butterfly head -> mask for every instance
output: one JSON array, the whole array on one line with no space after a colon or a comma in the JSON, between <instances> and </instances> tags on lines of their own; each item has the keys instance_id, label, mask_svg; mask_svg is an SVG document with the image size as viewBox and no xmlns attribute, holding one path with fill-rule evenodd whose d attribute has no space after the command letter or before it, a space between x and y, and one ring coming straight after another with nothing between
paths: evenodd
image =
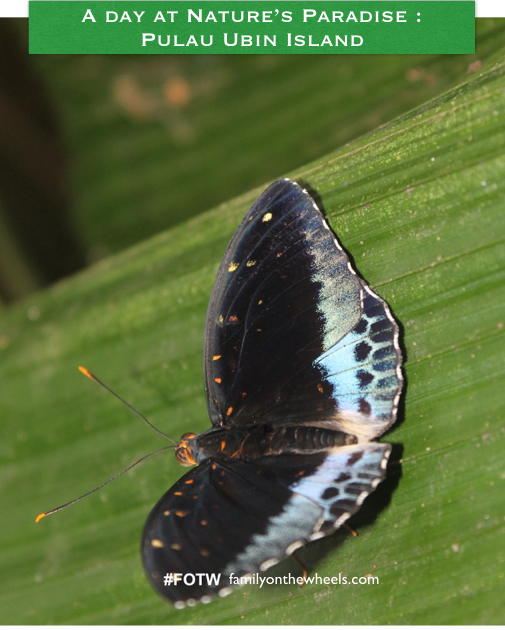
<instances>
[{"instance_id":1,"label":"butterfly head","mask_svg":"<svg viewBox=\"0 0 505 630\"><path fill-rule=\"evenodd\" d=\"M197 436L193 433L185 433L181 438L180 442L176 448L175 453L176 458L179 463L184 466L190 466L198 464L195 460L193 453L193 448L190 442Z\"/></svg>"}]
</instances>

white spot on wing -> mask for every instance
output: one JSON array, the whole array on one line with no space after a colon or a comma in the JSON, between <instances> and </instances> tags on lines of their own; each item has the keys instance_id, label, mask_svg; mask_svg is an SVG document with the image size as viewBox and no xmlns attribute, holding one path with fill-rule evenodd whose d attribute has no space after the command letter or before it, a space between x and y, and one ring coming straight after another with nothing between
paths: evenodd
<instances>
[{"instance_id":1,"label":"white spot on wing","mask_svg":"<svg viewBox=\"0 0 505 630\"><path fill-rule=\"evenodd\" d=\"M277 558L272 558L263 562L259 567L261 571L265 571L279 563L279 559Z\"/></svg>"},{"instance_id":2,"label":"white spot on wing","mask_svg":"<svg viewBox=\"0 0 505 630\"><path fill-rule=\"evenodd\" d=\"M326 535L324 532L318 531L319 532L315 532L309 536L309 540L312 541L317 540L324 537Z\"/></svg>"},{"instance_id":3,"label":"white spot on wing","mask_svg":"<svg viewBox=\"0 0 505 630\"><path fill-rule=\"evenodd\" d=\"M356 504L358 505L362 505L363 502L368 495L369 493L365 491L362 491L358 496L356 500Z\"/></svg>"},{"instance_id":4,"label":"white spot on wing","mask_svg":"<svg viewBox=\"0 0 505 630\"><path fill-rule=\"evenodd\" d=\"M340 517L335 523L335 528L337 528L341 526L351 515L349 512L344 512Z\"/></svg>"},{"instance_id":5,"label":"white spot on wing","mask_svg":"<svg viewBox=\"0 0 505 630\"><path fill-rule=\"evenodd\" d=\"M299 548L303 546L304 542L300 540L296 541L287 547L286 552L287 555L290 555Z\"/></svg>"}]
</instances>

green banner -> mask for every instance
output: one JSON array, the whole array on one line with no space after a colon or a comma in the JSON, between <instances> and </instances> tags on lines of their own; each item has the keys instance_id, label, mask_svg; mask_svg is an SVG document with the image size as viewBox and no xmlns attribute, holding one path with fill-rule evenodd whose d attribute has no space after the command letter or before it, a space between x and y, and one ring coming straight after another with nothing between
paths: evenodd
<instances>
[{"instance_id":1,"label":"green banner","mask_svg":"<svg viewBox=\"0 0 505 630\"><path fill-rule=\"evenodd\" d=\"M141 0L113 1L55 1L38 0L29 2L29 52L35 54L260 54L470 54L475 52L475 3L471 1L437 0L351 1L341 2L333 0L281 1L262 0L158 1Z\"/></svg>"}]
</instances>

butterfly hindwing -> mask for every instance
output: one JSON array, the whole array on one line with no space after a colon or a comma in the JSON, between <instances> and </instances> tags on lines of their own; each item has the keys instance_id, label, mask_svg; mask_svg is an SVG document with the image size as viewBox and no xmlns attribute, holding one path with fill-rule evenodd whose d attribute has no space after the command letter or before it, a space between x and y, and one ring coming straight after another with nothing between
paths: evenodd
<instances>
[{"instance_id":1,"label":"butterfly hindwing","mask_svg":"<svg viewBox=\"0 0 505 630\"><path fill-rule=\"evenodd\" d=\"M401 354L398 339L399 331L386 303L364 284L362 300L362 314L356 326L337 343L321 355L316 361L331 386L330 395L335 402L336 409L334 427L349 434L357 436L362 439L370 440L382 434L394 422L403 380L401 369Z\"/></svg>"},{"instance_id":2,"label":"butterfly hindwing","mask_svg":"<svg viewBox=\"0 0 505 630\"><path fill-rule=\"evenodd\" d=\"M286 455L261 457L252 462L234 460L219 462L210 460L190 471L169 490L153 509L145 525L142 550L144 565L151 583L164 596L181 607L186 603L192 604L199 600L207 601L215 594L226 595L234 584L230 576L237 578L268 568L306 542L330 533L352 515L384 476L391 447L387 444L368 443L337 448L309 455ZM191 578L202 573L201 584ZM188 583L183 582L185 574L190 576Z\"/></svg>"},{"instance_id":3,"label":"butterfly hindwing","mask_svg":"<svg viewBox=\"0 0 505 630\"><path fill-rule=\"evenodd\" d=\"M162 498L153 509L146 523L143 534L142 553L145 570L153 586L164 596L174 602L196 601L207 595L217 594L230 584L223 576L216 584L165 585L165 574L222 574L249 545L253 536L262 533L270 520L280 513L292 494L288 487L277 484L271 478L263 476L260 469L249 463L234 461L225 463L207 460L180 479Z\"/></svg>"}]
</instances>

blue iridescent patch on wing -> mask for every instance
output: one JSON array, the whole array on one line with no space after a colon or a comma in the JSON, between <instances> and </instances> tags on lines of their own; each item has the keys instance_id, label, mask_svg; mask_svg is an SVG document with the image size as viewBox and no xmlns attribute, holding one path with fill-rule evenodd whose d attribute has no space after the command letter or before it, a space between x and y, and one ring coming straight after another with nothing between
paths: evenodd
<instances>
[{"instance_id":1,"label":"blue iridescent patch on wing","mask_svg":"<svg viewBox=\"0 0 505 630\"><path fill-rule=\"evenodd\" d=\"M361 318L354 328L315 361L321 367L332 386L332 394L337 404L341 418L340 427L354 434L361 435L369 440L381 434L394 422L402 379L399 360L398 329L385 302L372 292L369 287L363 286Z\"/></svg>"},{"instance_id":2,"label":"blue iridescent patch on wing","mask_svg":"<svg viewBox=\"0 0 505 630\"><path fill-rule=\"evenodd\" d=\"M234 579L268 569L303 544L331 533L355 512L385 476L391 445L371 441L386 431L395 421L402 384L399 330L387 304L357 274L311 196L295 182L281 178L264 191L248 211L229 244L217 274L207 312L204 358L205 385L212 428L200 435L183 435L176 454L181 464L198 464L166 493L151 512L144 530L142 553L146 572L155 589L179 608L229 594ZM220 583L167 583L164 576L189 573L220 574Z\"/></svg>"}]
</instances>

